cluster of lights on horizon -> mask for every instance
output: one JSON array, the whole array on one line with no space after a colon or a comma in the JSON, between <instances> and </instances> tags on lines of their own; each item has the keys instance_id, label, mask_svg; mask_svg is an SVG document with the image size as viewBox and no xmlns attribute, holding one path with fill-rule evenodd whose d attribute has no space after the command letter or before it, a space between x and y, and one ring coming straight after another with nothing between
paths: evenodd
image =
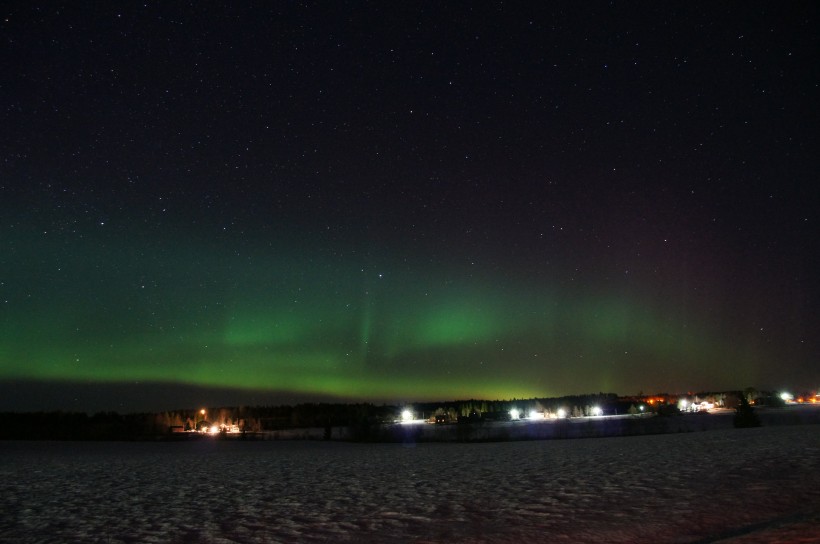
<instances>
[{"instance_id":1,"label":"cluster of lights on horizon","mask_svg":"<svg viewBox=\"0 0 820 544\"><path fill-rule=\"evenodd\" d=\"M535 421L553 419L564 419L569 416L569 412L566 408L560 407L553 413L533 409L525 416L522 411L517 408L510 409L508 413L510 421L530 420ZM682 412L710 412L719 407L714 403L703 400L696 402L689 397L682 394L674 405ZM412 408L406 407L401 412L397 422L404 424L415 424L431 422L436 418L429 419L417 418ZM800 397L797 401L791 393L783 392L778 397L788 404L810 403L815 404L820 402L820 392L806 398ZM595 417L605 417L604 409L596 404L590 408L586 418ZM647 397L646 402L651 406L657 404L665 404L670 399ZM637 415L642 415L648 412L645 403L638 403L635 407Z\"/></svg>"}]
</instances>

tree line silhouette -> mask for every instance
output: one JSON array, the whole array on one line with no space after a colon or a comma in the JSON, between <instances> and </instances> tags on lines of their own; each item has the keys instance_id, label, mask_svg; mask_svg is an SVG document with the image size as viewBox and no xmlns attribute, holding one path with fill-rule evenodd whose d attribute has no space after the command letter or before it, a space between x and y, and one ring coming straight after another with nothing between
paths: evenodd
<instances>
[{"instance_id":1,"label":"tree line silhouette","mask_svg":"<svg viewBox=\"0 0 820 544\"><path fill-rule=\"evenodd\" d=\"M569 415L588 415L591 406L607 406L609 410L626 409L618 404L618 397L613 392L555 398L498 400L493 401L472 399L440 402L423 402L410 405L378 405L370 403L305 403L293 405L222 407L201 409L190 409L122 414L115 412L100 412L90 415L83 412L50 411L46 412L8 412L0 414L0 439L37 440L147 440L165 437L173 431L191 431L201 427L205 423L222 428L232 428L244 433L253 433L311 427L349 427L351 439L367 440L373 427L394 422L400 418L403 410L410 408L417 419L432 419L439 415L438 421L455 424L504 419L513 407L525 413L536 409L548 414L561 409L570 410Z\"/></svg>"},{"instance_id":2,"label":"tree line silhouette","mask_svg":"<svg viewBox=\"0 0 820 544\"><path fill-rule=\"evenodd\" d=\"M525 416L534 411L541 417L584 417L599 413L606 415L637 414L635 399L619 398L615 393L596 393L560 397L502 400L463 400L413 403L409 405L377 405L370 403L305 403L293 405L221 407L190 409L122 414L115 412L100 412L93 414L57 411L20 413L14 412L0 413L0 440L154 440L212 425L246 435L303 428L324 428L324 438L329 439L333 428L344 427L349 440L366 441L381 440L385 437L384 426L399 420L404 410L411 410L414 418L439 423L470 426L481 425L486 422L509 420L511 410L515 409ZM756 426L761 423L746 399L747 393L737 392L736 399L740 399L734 424L739 427ZM675 404L644 406L659 416L674 416L680 412Z\"/></svg>"}]
</instances>

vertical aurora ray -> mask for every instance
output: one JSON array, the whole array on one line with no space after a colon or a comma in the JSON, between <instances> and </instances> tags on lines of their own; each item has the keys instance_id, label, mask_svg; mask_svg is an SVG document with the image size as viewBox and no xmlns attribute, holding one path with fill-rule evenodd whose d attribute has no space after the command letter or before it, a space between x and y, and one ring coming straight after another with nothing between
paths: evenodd
<instances>
[{"instance_id":1,"label":"vertical aurora ray","mask_svg":"<svg viewBox=\"0 0 820 544\"><path fill-rule=\"evenodd\" d=\"M366 293L363 299L363 307L360 327L359 344L359 360L366 365L370 352L370 345L373 322L373 304Z\"/></svg>"}]
</instances>

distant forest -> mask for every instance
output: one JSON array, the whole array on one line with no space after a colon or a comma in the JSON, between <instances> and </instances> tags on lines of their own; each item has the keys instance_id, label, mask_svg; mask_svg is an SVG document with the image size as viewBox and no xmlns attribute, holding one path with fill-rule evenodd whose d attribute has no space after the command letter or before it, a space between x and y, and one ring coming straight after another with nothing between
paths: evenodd
<instances>
[{"instance_id":1,"label":"distant forest","mask_svg":"<svg viewBox=\"0 0 820 544\"><path fill-rule=\"evenodd\" d=\"M0 428L0 440L149 440L165 436L174 431L194 430L206 425L238 428L240 432L251 433L310 427L348 427L363 432L353 432L353 436L365 435L367 427L395 422L406 407L393 405L320 403L305 403L296 405L223 407L206 408L203 416L198 408L167 411L125 414L113 412L86 413L57 411L20 413L8 412L0 414L4 423ZM590 415L593 406L600 407L606 414L627 413L631 403L624 403L612 392L554 398L493 401L479 400L415 403L410 406L416 419L436 419L452 424L508 419L510 410L514 408L525 414L533 410L549 415L563 409L570 416Z\"/></svg>"},{"instance_id":2,"label":"distant forest","mask_svg":"<svg viewBox=\"0 0 820 544\"><path fill-rule=\"evenodd\" d=\"M249 435L293 429L324 428L326 439L331 436L331 429L345 426L349 439L366 441L376 438L375 430L380 426L398 421L404 410L411 409L413 418L444 424L480 425L484 422L510 420L510 410L516 409L525 417L534 411L545 417L565 417L574 418L600 414L605 415L636 414L639 409L663 415L672 415L679 412L677 404L657 402L652 405L643 403L640 397L624 398L612 393L598 393L551 398L499 400L469 400L416 403L409 405L392 405L325 403L306 403L294 405L221 407L124 414L113 412L86 413L57 411L20 413L14 412L1 413L0 440L155 440L212 426ZM753 396L739 391L735 393L700 393L693 398L716 402L725 407L738 407L738 400ZM776 403L772 395L755 392L756 404Z\"/></svg>"}]
</instances>

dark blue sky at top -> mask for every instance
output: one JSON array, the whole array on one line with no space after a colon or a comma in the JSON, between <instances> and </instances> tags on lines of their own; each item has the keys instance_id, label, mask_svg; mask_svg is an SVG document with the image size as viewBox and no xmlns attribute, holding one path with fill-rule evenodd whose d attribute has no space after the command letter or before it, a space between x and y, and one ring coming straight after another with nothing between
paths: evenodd
<instances>
[{"instance_id":1,"label":"dark blue sky at top","mask_svg":"<svg viewBox=\"0 0 820 544\"><path fill-rule=\"evenodd\" d=\"M1 378L14 388L64 383L72 403L85 383L163 384L217 387L213 373L238 375L225 386L249 390L286 391L290 398L337 397L387 400L420 396L565 394L610 388L617 391L739 387L817 387L817 339L818 8L812 3L501 3L441 5L434 3L146 3L75 5L11 2L0 12L0 98L0 230ZM424 391L431 367L461 375L481 363L475 382ZM483 359L482 350L502 344L508 353ZM79 408L105 404L92 398L76 401Z\"/></svg>"}]
</instances>

